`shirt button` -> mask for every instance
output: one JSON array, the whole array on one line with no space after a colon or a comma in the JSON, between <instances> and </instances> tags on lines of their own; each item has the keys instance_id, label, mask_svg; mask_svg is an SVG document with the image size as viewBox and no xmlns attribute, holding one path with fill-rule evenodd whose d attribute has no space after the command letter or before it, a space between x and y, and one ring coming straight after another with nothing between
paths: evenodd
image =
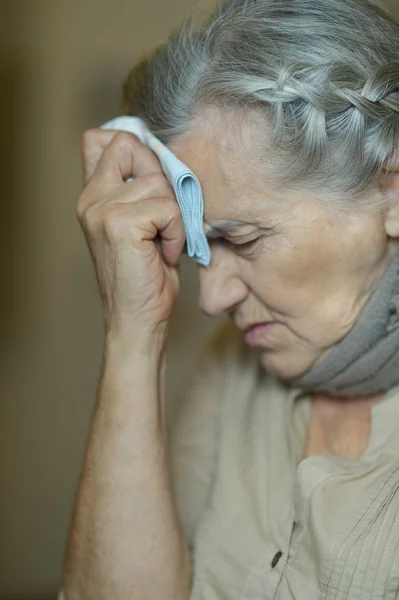
<instances>
[{"instance_id":1,"label":"shirt button","mask_svg":"<svg viewBox=\"0 0 399 600\"><path fill-rule=\"evenodd\" d=\"M278 551L275 555L271 563L271 567L274 568L276 567L279 561L283 554L281 551Z\"/></svg>"}]
</instances>

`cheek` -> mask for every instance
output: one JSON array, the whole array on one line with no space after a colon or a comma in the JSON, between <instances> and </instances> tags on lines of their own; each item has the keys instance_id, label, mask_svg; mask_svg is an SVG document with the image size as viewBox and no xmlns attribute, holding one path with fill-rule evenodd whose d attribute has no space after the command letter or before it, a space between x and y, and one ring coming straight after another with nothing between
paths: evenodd
<instances>
[{"instance_id":1,"label":"cheek","mask_svg":"<svg viewBox=\"0 0 399 600\"><path fill-rule=\"evenodd\" d=\"M286 295L289 291L294 291L297 297L299 290L313 288L330 272L330 265L333 261L317 243L313 244L311 240L288 241L284 239L276 240L271 244L270 242L262 251L252 265L251 274L252 283L259 290L263 290L263 295Z\"/></svg>"},{"instance_id":2,"label":"cheek","mask_svg":"<svg viewBox=\"0 0 399 600\"><path fill-rule=\"evenodd\" d=\"M289 241L282 239L276 240L266 248L252 265L248 284L254 294L263 305L288 325L293 333L303 337L309 337L320 341L325 329L341 328L337 312L342 314L342 297L348 299L342 288L342 282L338 281L335 275L337 258L326 251L328 247L317 240L303 237L300 239ZM337 297L337 289L341 289L340 298Z\"/></svg>"}]
</instances>

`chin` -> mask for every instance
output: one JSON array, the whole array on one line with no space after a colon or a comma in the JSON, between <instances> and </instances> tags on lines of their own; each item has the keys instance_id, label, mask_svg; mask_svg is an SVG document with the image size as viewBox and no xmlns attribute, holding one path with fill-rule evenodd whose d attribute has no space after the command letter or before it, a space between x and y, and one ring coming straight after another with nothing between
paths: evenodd
<instances>
[{"instance_id":1,"label":"chin","mask_svg":"<svg viewBox=\"0 0 399 600\"><path fill-rule=\"evenodd\" d=\"M261 351L260 358L260 362L265 371L283 380L288 381L293 380L305 374L312 366L315 362L311 358L306 356L303 352L297 354L288 350L282 350L278 351Z\"/></svg>"}]
</instances>

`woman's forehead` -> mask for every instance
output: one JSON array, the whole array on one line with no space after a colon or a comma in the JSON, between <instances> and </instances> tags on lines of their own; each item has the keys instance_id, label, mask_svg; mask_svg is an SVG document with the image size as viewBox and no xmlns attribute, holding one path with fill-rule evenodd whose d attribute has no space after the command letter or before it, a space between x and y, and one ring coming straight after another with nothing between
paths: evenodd
<instances>
[{"instance_id":1,"label":"woman's forehead","mask_svg":"<svg viewBox=\"0 0 399 600\"><path fill-rule=\"evenodd\" d=\"M239 158L239 153L235 154L223 144L219 143L215 136L208 135L204 132L195 132L169 145L169 149L196 175L200 182L203 194L205 222L210 223L219 222L224 227L237 227L259 220L272 194L259 181L252 169Z\"/></svg>"}]
</instances>

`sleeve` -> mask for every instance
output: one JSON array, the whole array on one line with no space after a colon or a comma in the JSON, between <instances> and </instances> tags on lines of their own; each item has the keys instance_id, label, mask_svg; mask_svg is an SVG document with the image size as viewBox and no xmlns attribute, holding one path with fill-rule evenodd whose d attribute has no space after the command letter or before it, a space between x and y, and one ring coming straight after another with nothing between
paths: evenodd
<instances>
[{"instance_id":1,"label":"sleeve","mask_svg":"<svg viewBox=\"0 0 399 600\"><path fill-rule=\"evenodd\" d=\"M205 349L190 385L186 391L170 435L169 449L173 492L177 513L190 550L192 551L196 530L210 499L216 474L217 464L221 401L225 390L229 364L229 355L234 344L234 333L229 326L224 325L218 329Z\"/></svg>"}]
</instances>

